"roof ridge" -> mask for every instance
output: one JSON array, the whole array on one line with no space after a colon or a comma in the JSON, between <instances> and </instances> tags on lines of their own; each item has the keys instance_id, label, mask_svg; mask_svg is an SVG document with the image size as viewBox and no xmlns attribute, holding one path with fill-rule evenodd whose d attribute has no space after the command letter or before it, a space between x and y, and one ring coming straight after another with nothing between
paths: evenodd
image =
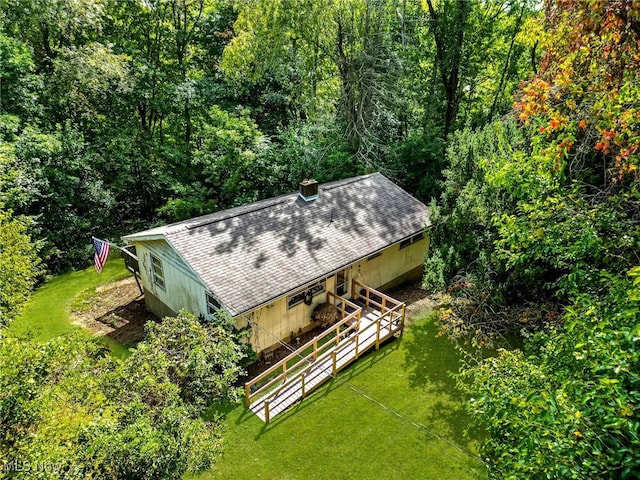
<instances>
[{"instance_id":1,"label":"roof ridge","mask_svg":"<svg viewBox=\"0 0 640 480\"><path fill-rule=\"evenodd\" d=\"M283 195L262 200L248 204L242 205L234 208L242 209L240 208L247 207L242 211L238 211L224 215L205 221L195 223L191 225L186 225L186 230L191 230L216 223L230 219L276 206L277 205L286 203L289 198L284 198L293 196L292 192ZM227 209L212 213L206 216L221 214L226 211L233 210L231 209ZM256 208L247 208L253 206Z\"/></svg>"},{"instance_id":2,"label":"roof ridge","mask_svg":"<svg viewBox=\"0 0 640 480\"><path fill-rule=\"evenodd\" d=\"M126 237L138 235L153 231L154 234L161 235L173 234L183 230L190 231L203 227L256 212L282 204L298 197L298 191L294 191L242 205L212 212L192 218L153 228L127 236ZM321 191L330 191L340 187L344 187L377 175L383 178L386 178L378 172L332 181L320 184Z\"/></svg>"},{"instance_id":3,"label":"roof ridge","mask_svg":"<svg viewBox=\"0 0 640 480\"><path fill-rule=\"evenodd\" d=\"M242 205L229 209L211 213L205 216L215 215L226 211L230 213L226 215L221 215L217 218L184 226L187 230L191 230L223 221L252 213L284 203L291 197L296 197L298 192L294 191L277 196ZM379 172L337 180L320 185L321 191L329 191L336 188L343 187L361 181L374 175ZM244 209L241 211L229 212L235 209Z\"/></svg>"}]
</instances>

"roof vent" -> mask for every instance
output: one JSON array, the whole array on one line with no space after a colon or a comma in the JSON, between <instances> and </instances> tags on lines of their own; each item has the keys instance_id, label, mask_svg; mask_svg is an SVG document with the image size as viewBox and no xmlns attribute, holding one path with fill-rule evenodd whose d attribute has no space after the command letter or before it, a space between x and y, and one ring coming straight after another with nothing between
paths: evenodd
<instances>
[{"instance_id":1,"label":"roof vent","mask_svg":"<svg viewBox=\"0 0 640 480\"><path fill-rule=\"evenodd\" d=\"M317 181L313 179L306 179L299 183L299 196L304 200L308 202L312 201L318 198L318 187L319 185Z\"/></svg>"}]
</instances>

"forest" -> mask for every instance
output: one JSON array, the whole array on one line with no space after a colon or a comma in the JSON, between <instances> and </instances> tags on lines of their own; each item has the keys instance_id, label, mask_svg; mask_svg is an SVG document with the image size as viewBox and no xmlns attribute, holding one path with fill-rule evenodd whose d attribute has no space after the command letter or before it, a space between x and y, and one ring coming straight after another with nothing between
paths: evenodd
<instances>
[{"instance_id":1,"label":"forest","mask_svg":"<svg viewBox=\"0 0 640 480\"><path fill-rule=\"evenodd\" d=\"M466 354L466 363L456 376L457 387L471 399L464 406L487 435L481 450L491 478L639 478L640 469L640 2L627 0L0 0L0 456L68 465L61 478L175 478L211 467L220 452L224 433L216 422L203 421L202 414L212 401L238 399L231 385L240 373L243 354L227 319L207 328L185 313L171 325L159 324L127 360L115 360L100 345L60 338L44 344L4 334L35 288L50 277L90 265L92 234L117 242L121 235L293 191L303 177L325 182L378 170L431 208L433 225L423 284L437 298L440 331ZM52 435L65 441L49 447Z\"/></svg>"}]
</instances>

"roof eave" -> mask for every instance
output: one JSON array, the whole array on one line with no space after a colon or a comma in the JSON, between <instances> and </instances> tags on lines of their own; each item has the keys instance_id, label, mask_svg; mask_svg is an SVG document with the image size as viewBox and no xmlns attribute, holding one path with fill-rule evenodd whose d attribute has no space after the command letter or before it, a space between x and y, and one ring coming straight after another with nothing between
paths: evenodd
<instances>
[{"instance_id":1,"label":"roof eave","mask_svg":"<svg viewBox=\"0 0 640 480\"><path fill-rule=\"evenodd\" d=\"M132 234L121 237L123 241L130 242L148 241L161 240L166 240L166 237L162 234Z\"/></svg>"},{"instance_id":2,"label":"roof eave","mask_svg":"<svg viewBox=\"0 0 640 480\"><path fill-rule=\"evenodd\" d=\"M244 317L266 306L271 304L280 299L286 297L292 293L302 288L306 285L310 285L318 281L323 278L327 278L348 267L364 260L370 256L399 244L404 240L413 236L420 232L424 232L433 226L429 223L425 225L425 226L409 235L406 236L379 249L362 256L341 266L337 269L332 270L319 276L308 282L303 283L284 293L277 294L269 299L238 313L233 313L228 308L227 310L231 315L234 318Z\"/></svg>"}]
</instances>

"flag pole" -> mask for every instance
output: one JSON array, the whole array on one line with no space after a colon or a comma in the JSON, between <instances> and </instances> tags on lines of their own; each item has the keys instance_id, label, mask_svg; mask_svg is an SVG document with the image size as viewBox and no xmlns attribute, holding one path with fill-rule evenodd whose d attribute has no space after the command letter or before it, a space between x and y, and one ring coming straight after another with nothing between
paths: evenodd
<instances>
[{"instance_id":1,"label":"flag pole","mask_svg":"<svg viewBox=\"0 0 640 480\"><path fill-rule=\"evenodd\" d=\"M136 260L137 262L138 258L137 256L133 254L125 248L118 246L118 245L108 241L92 236L91 237L92 241L94 240L98 240L109 245L118 249L126 253Z\"/></svg>"},{"instance_id":2,"label":"flag pole","mask_svg":"<svg viewBox=\"0 0 640 480\"><path fill-rule=\"evenodd\" d=\"M129 250L111 242L91 236L92 244L94 240L97 240L103 242L111 247L114 247L124 253L128 254L138 265L138 257ZM127 265L127 269L132 272L137 285L141 296L144 294L143 288L142 288L138 278L138 272L134 269L128 267Z\"/></svg>"}]
</instances>

